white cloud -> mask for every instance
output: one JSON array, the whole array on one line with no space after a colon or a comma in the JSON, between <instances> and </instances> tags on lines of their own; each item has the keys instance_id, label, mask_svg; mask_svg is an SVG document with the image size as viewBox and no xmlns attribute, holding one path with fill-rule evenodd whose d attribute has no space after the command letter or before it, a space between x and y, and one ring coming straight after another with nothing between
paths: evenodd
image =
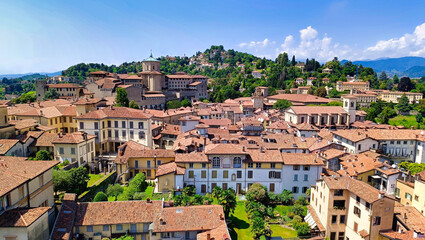
<instances>
[{"instance_id":1,"label":"white cloud","mask_svg":"<svg viewBox=\"0 0 425 240\"><path fill-rule=\"evenodd\" d=\"M382 40L378 41L375 45L367 48L363 52L363 56L367 58L392 57L415 56L425 56L425 22L415 28L414 33L407 33L402 36L398 38L392 38L388 40Z\"/></svg>"},{"instance_id":2,"label":"white cloud","mask_svg":"<svg viewBox=\"0 0 425 240\"><path fill-rule=\"evenodd\" d=\"M308 26L307 28L300 30L300 39L298 43L295 39L294 36L290 35L287 36L284 41L281 45L281 49L277 49L277 53L286 52L290 55L295 55L297 59L314 58L320 61L327 61L332 59L336 56L340 58L343 57L348 57L352 52L351 48L337 43L333 43L331 38L325 34L323 38L318 38L318 31L311 26Z\"/></svg>"},{"instance_id":3,"label":"white cloud","mask_svg":"<svg viewBox=\"0 0 425 240\"><path fill-rule=\"evenodd\" d=\"M300 30L300 37L302 41L308 41L316 38L318 33L315 29L310 26L309 26L305 29Z\"/></svg>"},{"instance_id":4,"label":"white cloud","mask_svg":"<svg viewBox=\"0 0 425 240\"><path fill-rule=\"evenodd\" d=\"M266 38L262 41L252 41L248 43L244 42L239 44L239 47L242 48L260 48L264 48L270 45L271 45L275 44L274 40L272 43L268 38Z\"/></svg>"}]
</instances>

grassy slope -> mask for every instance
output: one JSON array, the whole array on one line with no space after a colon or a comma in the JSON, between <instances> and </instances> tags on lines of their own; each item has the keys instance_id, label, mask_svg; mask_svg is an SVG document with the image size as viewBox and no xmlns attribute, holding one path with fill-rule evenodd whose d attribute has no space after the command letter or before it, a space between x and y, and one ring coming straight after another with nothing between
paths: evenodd
<instances>
[{"instance_id":1,"label":"grassy slope","mask_svg":"<svg viewBox=\"0 0 425 240\"><path fill-rule=\"evenodd\" d=\"M405 116L399 115L389 120L389 124L394 126L398 126L400 125L409 128L413 125L416 129L418 127L418 123L416 121L416 116ZM421 124L421 125L422 130L425 126L425 124Z\"/></svg>"}]
</instances>

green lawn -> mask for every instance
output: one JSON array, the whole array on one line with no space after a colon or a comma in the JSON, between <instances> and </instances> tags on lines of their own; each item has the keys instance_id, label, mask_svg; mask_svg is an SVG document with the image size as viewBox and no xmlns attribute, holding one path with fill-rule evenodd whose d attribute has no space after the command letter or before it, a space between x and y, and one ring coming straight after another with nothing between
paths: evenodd
<instances>
[{"instance_id":1,"label":"green lawn","mask_svg":"<svg viewBox=\"0 0 425 240\"><path fill-rule=\"evenodd\" d=\"M237 204L237 205L233 214L228 218L231 222L230 224L233 228L234 229L230 229L230 233L231 237L233 240L240 239L252 239L252 235L250 230L250 226L245 208L244 202L240 201Z\"/></svg>"},{"instance_id":2,"label":"green lawn","mask_svg":"<svg viewBox=\"0 0 425 240\"><path fill-rule=\"evenodd\" d=\"M270 227L272 231L272 237L277 237L279 236L283 238L292 238L297 237L297 232L293 230L286 228L283 227L279 225L275 224L270 224Z\"/></svg>"},{"instance_id":3,"label":"green lawn","mask_svg":"<svg viewBox=\"0 0 425 240\"><path fill-rule=\"evenodd\" d=\"M89 187L99 180L106 175L98 174L89 174L90 178L87 184L88 188Z\"/></svg>"},{"instance_id":4,"label":"green lawn","mask_svg":"<svg viewBox=\"0 0 425 240\"><path fill-rule=\"evenodd\" d=\"M400 115L393 118L389 119L389 124L395 126L404 126L408 128L412 127L413 125L416 129L418 127L418 123L416 121L416 116L404 116ZM421 124L421 128L425 128L425 124Z\"/></svg>"},{"instance_id":5,"label":"green lawn","mask_svg":"<svg viewBox=\"0 0 425 240\"><path fill-rule=\"evenodd\" d=\"M290 213L292 206L279 205L275 207L275 211L280 212L278 213L282 216L286 216L289 211ZM303 206L304 211L304 215L307 215L307 207L305 206Z\"/></svg>"}]
</instances>

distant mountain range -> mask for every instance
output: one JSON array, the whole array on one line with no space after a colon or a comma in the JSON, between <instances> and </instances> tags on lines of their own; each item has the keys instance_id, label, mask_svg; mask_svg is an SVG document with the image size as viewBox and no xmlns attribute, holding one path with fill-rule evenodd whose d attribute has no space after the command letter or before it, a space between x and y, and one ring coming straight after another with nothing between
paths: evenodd
<instances>
[{"instance_id":1,"label":"distant mountain range","mask_svg":"<svg viewBox=\"0 0 425 240\"><path fill-rule=\"evenodd\" d=\"M378 74L383 71L384 71L390 75L406 76L413 78L419 78L425 75L425 58L421 57L401 57L399 58L384 58L373 60L353 61L353 64L360 64L365 67L370 67L374 69ZM340 62L343 63L347 62L347 59Z\"/></svg>"},{"instance_id":2,"label":"distant mountain range","mask_svg":"<svg viewBox=\"0 0 425 240\"><path fill-rule=\"evenodd\" d=\"M45 73L47 72L34 73L16 74L0 74L0 79L4 78L5 77L9 79L13 78L17 78L21 77L30 76L34 75L34 77L41 75L43 76L48 75L50 77L60 75L62 74L62 71L57 71L59 72Z\"/></svg>"}]
</instances>

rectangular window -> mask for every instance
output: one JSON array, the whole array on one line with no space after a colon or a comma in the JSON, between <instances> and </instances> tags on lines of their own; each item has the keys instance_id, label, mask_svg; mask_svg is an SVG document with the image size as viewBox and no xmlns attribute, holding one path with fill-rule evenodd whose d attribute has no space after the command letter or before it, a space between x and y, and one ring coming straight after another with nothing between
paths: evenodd
<instances>
[{"instance_id":1,"label":"rectangular window","mask_svg":"<svg viewBox=\"0 0 425 240\"><path fill-rule=\"evenodd\" d=\"M381 217L379 216L375 216L373 219L373 225L380 225L381 223Z\"/></svg>"},{"instance_id":2,"label":"rectangular window","mask_svg":"<svg viewBox=\"0 0 425 240\"><path fill-rule=\"evenodd\" d=\"M84 129L84 122L80 122L80 128L81 130Z\"/></svg>"},{"instance_id":3,"label":"rectangular window","mask_svg":"<svg viewBox=\"0 0 425 240\"><path fill-rule=\"evenodd\" d=\"M332 224L336 224L337 222L337 215L332 215Z\"/></svg>"},{"instance_id":4,"label":"rectangular window","mask_svg":"<svg viewBox=\"0 0 425 240\"><path fill-rule=\"evenodd\" d=\"M129 128L133 128L133 122L131 120L129 123Z\"/></svg>"},{"instance_id":5,"label":"rectangular window","mask_svg":"<svg viewBox=\"0 0 425 240\"><path fill-rule=\"evenodd\" d=\"M87 232L93 232L93 226L87 226Z\"/></svg>"},{"instance_id":6,"label":"rectangular window","mask_svg":"<svg viewBox=\"0 0 425 240\"><path fill-rule=\"evenodd\" d=\"M151 171L149 170L147 170L147 178L150 178L151 176Z\"/></svg>"},{"instance_id":7,"label":"rectangular window","mask_svg":"<svg viewBox=\"0 0 425 240\"><path fill-rule=\"evenodd\" d=\"M359 196L356 196L356 202L359 203L360 203L360 199L361 200Z\"/></svg>"},{"instance_id":8,"label":"rectangular window","mask_svg":"<svg viewBox=\"0 0 425 240\"><path fill-rule=\"evenodd\" d=\"M296 173L293 178L293 181L298 181L298 175Z\"/></svg>"},{"instance_id":9,"label":"rectangular window","mask_svg":"<svg viewBox=\"0 0 425 240\"><path fill-rule=\"evenodd\" d=\"M206 186L207 185L203 184L201 186L201 193L206 193Z\"/></svg>"},{"instance_id":10,"label":"rectangular window","mask_svg":"<svg viewBox=\"0 0 425 240\"><path fill-rule=\"evenodd\" d=\"M275 184L274 183L270 183L269 191L272 192L276 191L275 190Z\"/></svg>"},{"instance_id":11,"label":"rectangular window","mask_svg":"<svg viewBox=\"0 0 425 240\"><path fill-rule=\"evenodd\" d=\"M253 178L253 171L251 170L249 171L248 172L248 178L251 179Z\"/></svg>"},{"instance_id":12,"label":"rectangular window","mask_svg":"<svg viewBox=\"0 0 425 240\"><path fill-rule=\"evenodd\" d=\"M126 136L126 130L122 130L122 137L125 138Z\"/></svg>"},{"instance_id":13,"label":"rectangular window","mask_svg":"<svg viewBox=\"0 0 425 240\"><path fill-rule=\"evenodd\" d=\"M189 168L193 168L194 167L194 163L189 163Z\"/></svg>"},{"instance_id":14,"label":"rectangular window","mask_svg":"<svg viewBox=\"0 0 425 240\"><path fill-rule=\"evenodd\" d=\"M361 215L361 210L357 207L355 206L353 211L355 215L357 215L360 219Z\"/></svg>"},{"instance_id":15,"label":"rectangular window","mask_svg":"<svg viewBox=\"0 0 425 240\"><path fill-rule=\"evenodd\" d=\"M310 170L310 166L308 165L304 165L304 171L309 171Z\"/></svg>"},{"instance_id":16,"label":"rectangular window","mask_svg":"<svg viewBox=\"0 0 425 240\"><path fill-rule=\"evenodd\" d=\"M340 215L340 224L345 224L345 222L346 216L344 215Z\"/></svg>"},{"instance_id":17,"label":"rectangular window","mask_svg":"<svg viewBox=\"0 0 425 240\"><path fill-rule=\"evenodd\" d=\"M212 190L213 189L217 186L217 183L212 183L211 186Z\"/></svg>"},{"instance_id":18,"label":"rectangular window","mask_svg":"<svg viewBox=\"0 0 425 240\"><path fill-rule=\"evenodd\" d=\"M108 120L107 123L108 128L111 128L111 121Z\"/></svg>"},{"instance_id":19,"label":"rectangular window","mask_svg":"<svg viewBox=\"0 0 425 240\"><path fill-rule=\"evenodd\" d=\"M224 171L223 172L223 178L228 178L228 171L226 170Z\"/></svg>"},{"instance_id":20,"label":"rectangular window","mask_svg":"<svg viewBox=\"0 0 425 240\"><path fill-rule=\"evenodd\" d=\"M334 190L334 196L343 196L343 190Z\"/></svg>"},{"instance_id":21,"label":"rectangular window","mask_svg":"<svg viewBox=\"0 0 425 240\"><path fill-rule=\"evenodd\" d=\"M95 122L94 125L94 129L98 129L99 127L99 126L98 122Z\"/></svg>"},{"instance_id":22,"label":"rectangular window","mask_svg":"<svg viewBox=\"0 0 425 240\"><path fill-rule=\"evenodd\" d=\"M144 129L144 123L143 122L139 122L138 125L139 129Z\"/></svg>"},{"instance_id":23,"label":"rectangular window","mask_svg":"<svg viewBox=\"0 0 425 240\"><path fill-rule=\"evenodd\" d=\"M242 178L242 171L237 171L237 178Z\"/></svg>"},{"instance_id":24,"label":"rectangular window","mask_svg":"<svg viewBox=\"0 0 425 240\"><path fill-rule=\"evenodd\" d=\"M115 138L119 138L119 131L117 130L115 130Z\"/></svg>"},{"instance_id":25,"label":"rectangular window","mask_svg":"<svg viewBox=\"0 0 425 240\"><path fill-rule=\"evenodd\" d=\"M130 130L130 139L133 139L134 137L134 131L132 130Z\"/></svg>"},{"instance_id":26,"label":"rectangular window","mask_svg":"<svg viewBox=\"0 0 425 240\"><path fill-rule=\"evenodd\" d=\"M370 203L369 202L365 202L367 203L365 204L367 209L370 209Z\"/></svg>"},{"instance_id":27,"label":"rectangular window","mask_svg":"<svg viewBox=\"0 0 425 240\"><path fill-rule=\"evenodd\" d=\"M227 183L223 183L222 185L222 189L225 190L227 190L228 186L228 184Z\"/></svg>"},{"instance_id":28,"label":"rectangular window","mask_svg":"<svg viewBox=\"0 0 425 240\"><path fill-rule=\"evenodd\" d=\"M293 170L299 171L298 170L300 169L299 166L300 165L293 165Z\"/></svg>"},{"instance_id":29,"label":"rectangular window","mask_svg":"<svg viewBox=\"0 0 425 240\"><path fill-rule=\"evenodd\" d=\"M122 128L126 128L126 122L124 121L122 121Z\"/></svg>"},{"instance_id":30,"label":"rectangular window","mask_svg":"<svg viewBox=\"0 0 425 240\"><path fill-rule=\"evenodd\" d=\"M276 164L275 163L271 163L270 166L270 168L274 169L276 166Z\"/></svg>"},{"instance_id":31,"label":"rectangular window","mask_svg":"<svg viewBox=\"0 0 425 240\"><path fill-rule=\"evenodd\" d=\"M116 227L118 231L124 230L123 229L123 228L122 224L117 224Z\"/></svg>"},{"instance_id":32,"label":"rectangular window","mask_svg":"<svg viewBox=\"0 0 425 240\"><path fill-rule=\"evenodd\" d=\"M201 178L205 179L206 177L206 171L201 171Z\"/></svg>"},{"instance_id":33,"label":"rectangular window","mask_svg":"<svg viewBox=\"0 0 425 240\"><path fill-rule=\"evenodd\" d=\"M354 228L353 228L356 233L358 232L358 223L356 222L354 222Z\"/></svg>"},{"instance_id":34,"label":"rectangular window","mask_svg":"<svg viewBox=\"0 0 425 240\"><path fill-rule=\"evenodd\" d=\"M248 163L248 168L253 168L253 163Z\"/></svg>"},{"instance_id":35,"label":"rectangular window","mask_svg":"<svg viewBox=\"0 0 425 240\"><path fill-rule=\"evenodd\" d=\"M62 154L64 154L64 148L62 147L59 148L59 153Z\"/></svg>"},{"instance_id":36,"label":"rectangular window","mask_svg":"<svg viewBox=\"0 0 425 240\"><path fill-rule=\"evenodd\" d=\"M163 163L162 162L161 160L157 160L157 166L159 166Z\"/></svg>"},{"instance_id":37,"label":"rectangular window","mask_svg":"<svg viewBox=\"0 0 425 240\"><path fill-rule=\"evenodd\" d=\"M151 161L149 160L147 160L147 168L151 168Z\"/></svg>"},{"instance_id":38,"label":"rectangular window","mask_svg":"<svg viewBox=\"0 0 425 240\"><path fill-rule=\"evenodd\" d=\"M217 178L217 171L215 170L213 171L212 172L212 178Z\"/></svg>"},{"instance_id":39,"label":"rectangular window","mask_svg":"<svg viewBox=\"0 0 425 240\"><path fill-rule=\"evenodd\" d=\"M308 181L308 175L306 173L304 176L304 181Z\"/></svg>"},{"instance_id":40,"label":"rectangular window","mask_svg":"<svg viewBox=\"0 0 425 240\"><path fill-rule=\"evenodd\" d=\"M194 171L189 171L189 178L194 178Z\"/></svg>"},{"instance_id":41,"label":"rectangular window","mask_svg":"<svg viewBox=\"0 0 425 240\"><path fill-rule=\"evenodd\" d=\"M298 193L298 187L293 187L292 190L293 193Z\"/></svg>"},{"instance_id":42,"label":"rectangular window","mask_svg":"<svg viewBox=\"0 0 425 240\"><path fill-rule=\"evenodd\" d=\"M358 144L358 150L361 150L361 144Z\"/></svg>"},{"instance_id":43,"label":"rectangular window","mask_svg":"<svg viewBox=\"0 0 425 240\"><path fill-rule=\"evenodd\" d=\"M75 148L71 148L71 154L74 155L75 155Z\"/></svg>"},{"instance_id":44,"label":"rectangular window","mask_svg":"<svg viewBox=\"0 0 425 240\"><path fill-rule=\"evenodd\" d=\"M118 128L118 121L114 121L114 127L117 128Z\"/></svg>"},{"instance_id":45,"label":"rectangular window","mask_svg":"<svg viewBox=\"0 0 425 240\"><path fill-rule=\"evenodd\" d=\"M202 163L202 168L206 168L206 163Z\"/></svg>"},{"instance_id":46,"label":"rectangular window","mask_svg":"<svg viewBox=\"0 0 425 240\"><path fill-rule=\"evenodd\" d=\"M308 187L303 187L302 189L302 193L306 193L308 189Z\"/></svg>"},{"instance_id":47,"label":"rectangular window","mask_svg":"<svg viewBox=\"0 0 425 240\"><path fill-rule=\"evenodd\" d=\"M338 235L338 240L344 240L345 238L344 239L345 235L345 232L339 232Z\"/></svg>"},{"instance_id":48,"label":"rectangular window","mask_svg":"<svg viewBox=\"0 0 425 240\"><path fill-rule=\"evenodd\" d=\"M256 163L256 168L261 168L261 163Z\"/></svg>"},{"instance_id":49,"label":"rectangular window","mask_svg":"<svg viewBox=\"0 0 425 240\"><path fill-rule=\"evenodd\" d=\"M139 133L139 139L145 139L145 132L141 131Z\"/></svg>"},{"instance_id":50,"label":"rectangular window","mask_svg":"<svg viewBox=\"0 0 425 240\"><path fill-rule=\"evenodd\" d=\"M130 230L132 233L136 233L137 231L137 225L135 224L131 224Z\"/></svg>"},{"instance_id":51,"label":"rectangular window","mask_svg":"<svg viewBox=\"0 0 425 240\"><path fill-rule=\"evenodd\" d=\"M336 240L336 232L331 232L330 236L330 240Z\"/></svg>"},{"instance_id":52,"label":"rectangular window","mask_svg":"<svg viewBox=\"0 0 425 240\"><path fill-rule=\"evenodd\" d=\"M109 231L109 225L103 225L103 231Z\"/></svg>"}]
</instances>

